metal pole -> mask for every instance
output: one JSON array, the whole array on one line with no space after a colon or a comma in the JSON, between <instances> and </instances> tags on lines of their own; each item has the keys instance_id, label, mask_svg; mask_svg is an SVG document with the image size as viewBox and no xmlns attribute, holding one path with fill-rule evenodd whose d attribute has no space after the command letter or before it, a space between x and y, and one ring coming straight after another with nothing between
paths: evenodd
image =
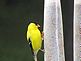
<instances>
[{"instance_id":1,"label":"metal pole","mask_svg":"<svg viewBox=\"0 0 81 61\"><path fill-rule=\"evenodd\" d=\"M64 54L64 46L63 37L63 33L62 18L61 11L60 0L45 0L44 9L44 47L45 51L44 60L47 61L65 61Z\"/></svg>"},{"instance_id":2,"label":"metal pole","mask_svg":"<svg viewBox=\"0 0 81 61\"><path fill-rule=\"evenodd\" d=\"M81 0L74 0L74 25L73 23L74 28L73 26L74 30L73 28L74 32L73 36L74 42L73 44L74 48L74 61L81 61L81 48L80 43L81 45Z\"/></svg>"}]
</instances>

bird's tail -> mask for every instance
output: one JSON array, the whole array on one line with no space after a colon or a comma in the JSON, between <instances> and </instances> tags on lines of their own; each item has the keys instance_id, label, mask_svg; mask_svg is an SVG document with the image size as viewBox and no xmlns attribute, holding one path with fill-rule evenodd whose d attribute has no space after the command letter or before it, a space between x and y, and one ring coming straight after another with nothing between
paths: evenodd
<instances>
[{"instance_id":1,"label":"bird's tail","mask_svg":"<svg viewBox=\"0 0 81 61\"><path fill-rule=\"evenodd\" d=\"M37 53L34 53L34 60L37 61L38 61L37 58Z\"/></svg>"},{"instance_id":2,"label":"bird's tail","mask_svg":"<svg viewBox=\"0 0 81 61\"><path fill-rule=\"evenodd\" d=\"M37 61L37 55L35 55L34 58L35 61Z\"/></svg>"}]
</instances>

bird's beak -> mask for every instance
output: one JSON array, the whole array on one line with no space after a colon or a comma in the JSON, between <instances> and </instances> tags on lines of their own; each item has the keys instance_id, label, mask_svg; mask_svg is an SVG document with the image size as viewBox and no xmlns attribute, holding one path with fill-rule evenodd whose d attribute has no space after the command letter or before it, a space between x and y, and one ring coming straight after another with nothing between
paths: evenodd
<instances>
[{"instance_id":1,"label":"bird's beak","mask_svg":"<svg viewBox=\"0 0 81 61\"><path fill-rule=\"evenodd\" d=\"M37 24L37 27L40 28L40 26L41 25Z\"/></svg>"}]
</instances>

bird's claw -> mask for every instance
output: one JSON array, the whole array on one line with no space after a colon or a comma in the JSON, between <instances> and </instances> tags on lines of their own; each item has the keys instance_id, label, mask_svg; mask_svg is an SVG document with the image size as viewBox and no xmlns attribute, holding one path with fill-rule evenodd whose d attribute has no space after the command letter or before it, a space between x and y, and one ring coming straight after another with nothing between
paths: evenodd
<instances>
[{"instance_id":1,"label":"bird's claw","mask_svg":"<svg viewBox=\"0 0 81 61\"><path fill-rule=\"evenodd\" d=\"M43 49L41 49L39 50L45 53L45 50Z\"/></svg>"},{"instance_id":2,"label":"bird's claw","mask_svg":"<svg viewBox=\"0 0 81 61\"><path fill-rule=\"evenodd\" d=\"M41 33L42 40L44 40L44 32Z\"/></svg>"}]
</instances>

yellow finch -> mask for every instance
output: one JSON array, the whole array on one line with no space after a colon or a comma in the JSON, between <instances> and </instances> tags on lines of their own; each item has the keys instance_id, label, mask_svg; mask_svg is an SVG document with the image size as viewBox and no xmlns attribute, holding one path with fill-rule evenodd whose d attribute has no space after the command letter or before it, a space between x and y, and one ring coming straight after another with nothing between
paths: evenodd
<instances>
[{"instance_id":1,"label":"yellow finch","mask_svg":"<svg viewBox=\"0 0 81 61\"><path fill-rule=\"evenodd\" d=\"M36 23L31 23L28 25L27 36L27 41L28 41L32 51L33 57L34 55L34 60L37 61L37 54L40 49L41 49L42 41L41 33L39 29L37 28L41 26L34 24Z\"/></svg>"}]
</instances>

